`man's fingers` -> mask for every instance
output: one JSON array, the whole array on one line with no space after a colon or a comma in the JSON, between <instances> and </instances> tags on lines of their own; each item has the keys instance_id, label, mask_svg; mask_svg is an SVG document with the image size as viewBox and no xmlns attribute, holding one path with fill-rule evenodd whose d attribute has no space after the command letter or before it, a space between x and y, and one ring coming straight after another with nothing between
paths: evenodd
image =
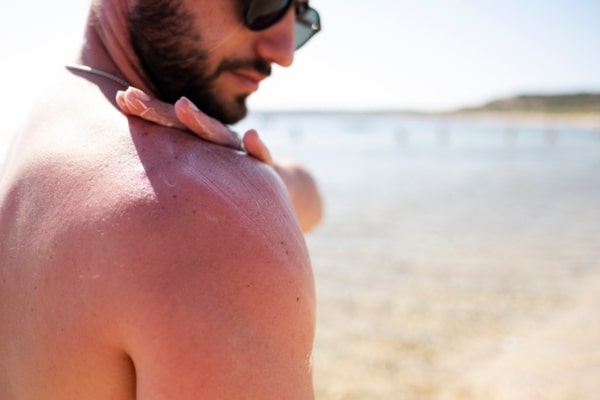
<instances>
[{"instance_id":1,"label":"man's fingers","mask_svg":"<svg viewBox=\"0 0 600 400\"><path fill-rule=\"evenodd\" d=\"M237 134L229 129L220 122L210 117L199 110L189 99L183 97L176 102L174 108L176 117L192 131L202 138L209 141L236 149L241 149L241 141Z\"/></svg>"},{"instance_id":2,"label":"man's fingers","mask_svg":"<svg viewBox=\"0 0 600 400\"><path fill-rule=\"evenodd\" d=\"M142 91L131 87L124 91L119 91L116 97L117 103L123 112L129 114L143 118L161 125L191 131L201 138L214 143L224 145L238 150L243 149L250 155L267 164L273 166L273 161L269 151L261 140L255 130L249 130L244 136L243 140L234 132L218 121L203 113L188 99L184 97L177 101L174 106L152 98Z\"/></svg>"},{"instance_id":3,"label":"man's fingers","mask_svg":"<svg viewBox=\"0 0 600 400\"><path fill-rule=\"evenodd\" d=\"M140 90L130 86L126 91L119 91L116 97L117 103L123 112L140 117L164 126L185 129L185 126L178 120L172 105L163 102L152 98Z\"/></svg>"},{"instance_id":4,"label":"man's fingers","mask_svg":"<svg viewBox=\"0 0 600 400\"><path fill-rule=\"evenodd\" d=\"M252 129L245 133L242 140L243 142L243 146L248 154L271 166L275 165L268 149L261 140L256 130Z\"/></svg>"}]
</instances>

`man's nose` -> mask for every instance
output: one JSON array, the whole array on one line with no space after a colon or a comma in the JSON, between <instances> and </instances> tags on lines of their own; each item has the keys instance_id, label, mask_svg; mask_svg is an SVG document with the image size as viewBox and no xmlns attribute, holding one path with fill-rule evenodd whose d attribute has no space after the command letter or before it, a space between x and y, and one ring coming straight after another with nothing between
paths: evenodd
<instances>
[{"instance_id":1,"label":"man's nose","mask_svg":"<svg viewBox=\"0 0 600 400\"><path fill-rule=\"evenodd\" d=\"M284 67L290 66L293 61L295 49L295 7L292 6L285 16L274 25L262 31L257 32L258 37L255 46L259 57L268 62L275 63Z\"/></svg>"}]
</instances>

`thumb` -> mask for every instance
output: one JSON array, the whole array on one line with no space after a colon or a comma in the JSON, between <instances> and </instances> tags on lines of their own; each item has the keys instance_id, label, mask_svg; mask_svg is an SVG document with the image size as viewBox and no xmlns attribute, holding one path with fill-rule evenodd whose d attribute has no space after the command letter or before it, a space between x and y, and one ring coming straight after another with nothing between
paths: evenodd
<instances>
[{"instance_id":1,"label":"thumb","mask_svg":"<svg viewBox=\"0 0 600 400\"><path fill-rule=\"evenodd\" d=\"M272 166L274 165L272 158L268 149L262 141L259 136L256 130L252 129L244 134L242 141L243 146L248 154L269 165Z\"/></svg>"}]
</instances>

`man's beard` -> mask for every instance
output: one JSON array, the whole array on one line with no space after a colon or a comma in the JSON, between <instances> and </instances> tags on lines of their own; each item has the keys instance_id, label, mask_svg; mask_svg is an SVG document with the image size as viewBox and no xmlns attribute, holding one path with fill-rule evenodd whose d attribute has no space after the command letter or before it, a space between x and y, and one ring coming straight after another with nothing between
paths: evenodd
<instances>
[{"instance_id":1,"label":"man's beard","mask_svg":"<svg viewBox=\"0 0 600 400\"><path fill-rule=\"evenodd\" d=\"M250 60L234 59L224 59L213 73L208 72L208 50L202 48L200 36L194 26L194 20L191 14L184 9L181 0L157 0L153 1L140 1L128 16L131 43L143 69L153 85L157 96L164 101L173 103L184 95L193 102L205 113L227 124L235 123L247 115L246 99L248 94L239 95L234 99L227 99L217 93L214 87L214 80L224 72L242 68L253 69L266 76L270 75L270 65L259 59Z\"/></svg>"}]
</instances>

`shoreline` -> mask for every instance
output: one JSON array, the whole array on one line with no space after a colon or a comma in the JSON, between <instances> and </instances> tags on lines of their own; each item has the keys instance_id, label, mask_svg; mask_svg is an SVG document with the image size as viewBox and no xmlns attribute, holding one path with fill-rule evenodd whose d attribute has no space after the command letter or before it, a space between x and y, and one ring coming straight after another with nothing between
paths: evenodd
<instances>
[{"instance_id":1,"label":"shoreline","mask_svg":"<svg viewBox=\"0 0 600 400\"><path fill-rule=\"evenodd\" d=\"M441 395L440 400L475 400L479 399L500 400L526 399L531 400L594 399L600 389L600 319L595 317L600 299L600 273L590 276L582 276L574 282L574 287L567 293L564 307L554 311L548 318L542 321L523 321L510 330L510 341L488 359L467 370L453 387Z\"/></svg>"},{"instance_id":2,"label":"shoreline","mask_svg":"<svg viewBox=\"0 0 600 400\"><path fill-rule=\"evenodd\" d=\"M468 112L456 112L444 113L438 114L444 118L448 118L464 120L474 120L504 122L533 125L538 127L551 126L565 126L576 127L586 129L596 129L600 132L600 113L554 113L532 112Z\"/></svg>"}]
</instances>

